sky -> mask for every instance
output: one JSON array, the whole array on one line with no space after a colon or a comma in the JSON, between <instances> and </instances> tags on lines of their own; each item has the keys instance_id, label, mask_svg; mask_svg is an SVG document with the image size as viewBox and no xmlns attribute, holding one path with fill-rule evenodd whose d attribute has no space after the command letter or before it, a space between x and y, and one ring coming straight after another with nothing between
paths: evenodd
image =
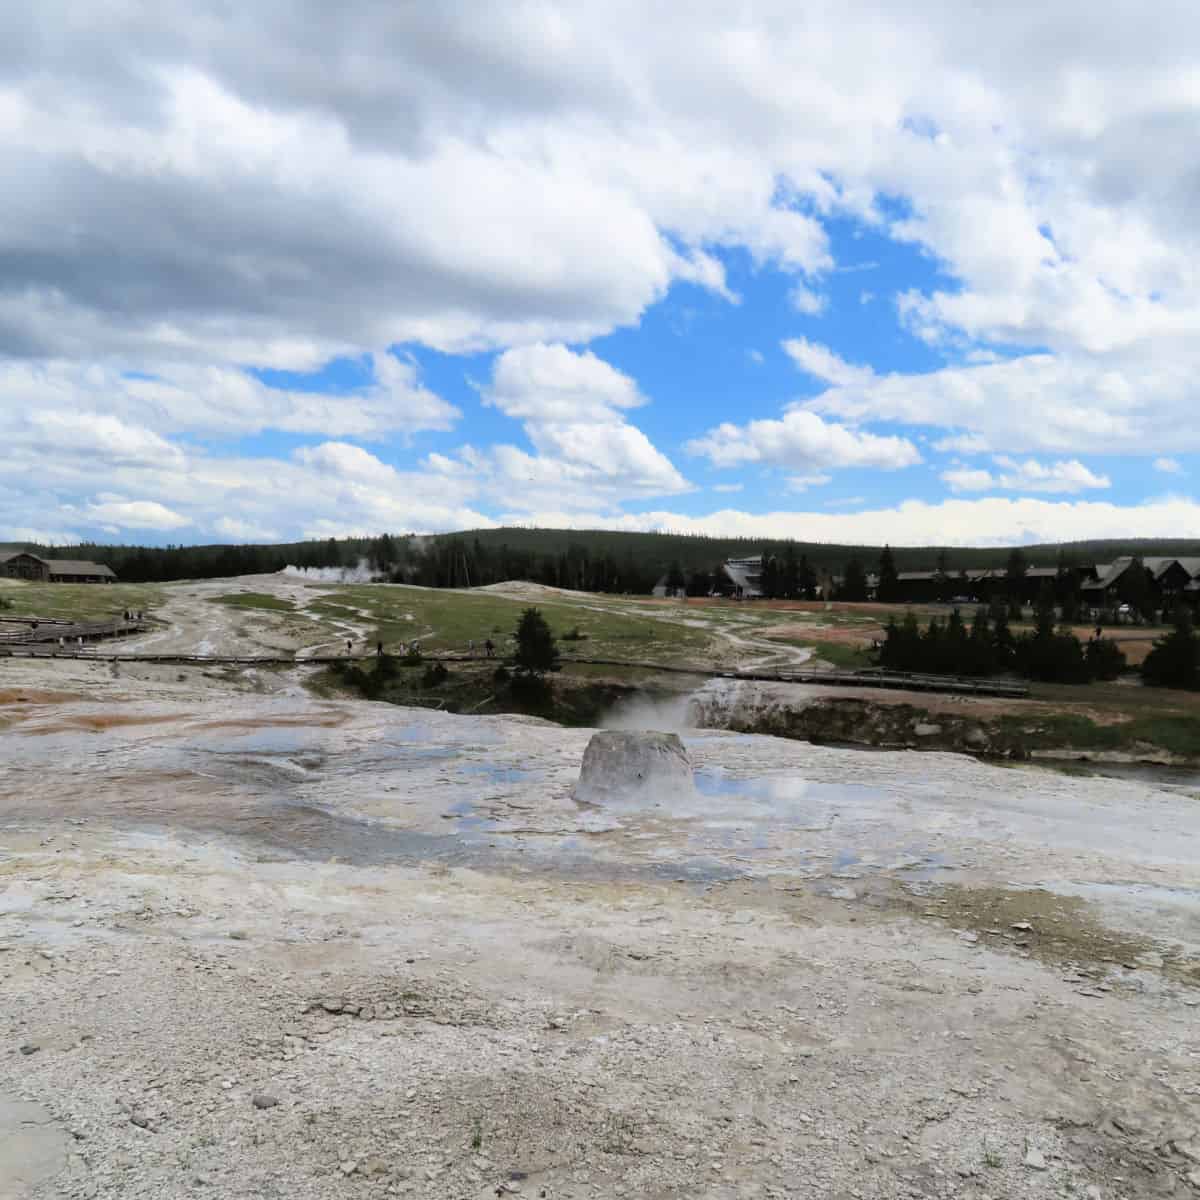
<instances>
[{"instance_id":1,"label":"sky","mask_svg":"<svg viewBox=\"0 0 1200 1200\"><path fill-rule=\"evenodd\" d=\"M686 532L862 543L982 545L1108 537L1200 537L1200 27L1192 0L969 4L956 0L766 0L653 7L631 0L443 4L305 0L40 3L0 7L0 541L198 543L437 531L510 524Z\"/></svg>"}]
</instances>

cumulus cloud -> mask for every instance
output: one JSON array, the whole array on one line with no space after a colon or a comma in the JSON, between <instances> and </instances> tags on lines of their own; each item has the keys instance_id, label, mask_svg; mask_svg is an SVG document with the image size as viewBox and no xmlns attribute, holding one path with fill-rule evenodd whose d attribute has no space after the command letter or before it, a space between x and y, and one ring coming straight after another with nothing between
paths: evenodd
<instances>
[{"instance_id":1,"label":"cumulus cloud","mask_svg":"<svg viewBox=\"0 0 1200 1200\"><path fill-rule=\"evenodd\" d=\"M634 380L588 351L577 353L562 345L535 344L506 352L496 360L490 384L484 392L485 402L518 419L527 419L540 424L583 423L616 419L617 411L638 407L646 403Z\"/></svg>"},{"instance_id":2,"label":"cumulus cloud","mask_svg":"<svg viewBox=\"0 0 1200 1200\"><path fill-rule=\"evenodd\" d=\"M1133 2L985 5L966 23L941 0L917 0L899 12L870 0L817 4L800 22L789 0L760 0L731 20L721 5L651 13L629 0L478 7L295 3L284 22L268 9L198 0L98 7L49 0L0 11L0 457L0 512L13 528L44 528L56 506L155 503L210 530L222 519L278 529L325 528L339 518L321 504L356 505L347 522L485 520L484 511L533 511L555 499L572 512L681 491L687 482L628 417L641 393L572 347L636 322L680 280L734 303L720 251L784 271L803 309L818 303L837 264L826 226L847 217L936 261L939 281L892 298L907 327L953 364L925 375L882 374L799 337L784 344L797 366L827 390L777 421L723 426L695 440L714 461L771 463L807 475L840 465L894 466L920 460L912 443L855 427L876 420L940 430L945 451L1012 455L1181 454L1200 449L1200 425L1190 419L1200 395L1200 205L1196 205L1197 31L1189 5L1165 5L1150 22ZM541 349L531 360L510 359L489 385L497 408L523 424L530 446L456 452L412 471L351 461L209 457L196 443L272 431L343 444L451 429L459 414L384 348L406 342L449 351ZM247 366L312 372L336 357L374 355L370 384L348 393L266 387ZM220 485L256 511L233 517L202 491ZM267 504L255 474L277 486L316 489ZM93 494L103 470L124 500L103 502Z\"/></svg>"},{"instance_id":3,"label":"cumulus cloud","mask_svg":"<svg viewBox=\"0 0 1200 1200\"><path fill-rule=\"evenodd\" d=\"M806 475L796 475L788 477L787 484L789 490L796 492L802 492L814 487L819 487L831 482L833 476L826 474L810 474Z\"/></svg>"},{"instance_id":4,"label":"cumulus cloud","mask_svg":"<svg viewBox=\"0 0 1200 1200\"><path fill-rule=\"evenodd\" d=\"M630 498L678 493L692 486L640 430L628 422L624 413L647 403L633 379L590 352L575 352L562 345L535 344L508 350L496 359L490 383L482 389L484 402L521 421L535 453L505 443L482 453L473 449L458 464L486 477L489 489L507 505L536 507L549 501L585 507ZM460 469L441 455L430 464L441 471Z\"/></svg>"},{"instance_id":5,"label":"cumulus cloud","mask_svg":"<svg viewBox=\"0 0 1200 1200\"><path fill-rule=\"evenodd\" d=\"M990 447L986 439L980 434L956 434L943 437L933 442L933 449L940 452L963 454L977 454L989 452Z\"/></svg>"},{"instance_id":6,"label":"cumulus cloud","mask_svg":"<svg viewBox=\"0 0 1200 1200\"><path fill-rule=\"evenodd\" d=\"M789 294L789 301L796 310L802 314L810 316L816 316L822 314L828 306L828 297L801 284L797 284Z\"/></svg>"},{"instance_id":7,"label":"cumulus cloud","mask_svg":"<svg viewBox=\"0 0 1200 1200\"><path fill-rule=\"evenodd\" d=\"M128 500L102 493L98 502L88 506L85 514L88 520L114 530L145 530L168 531L186 526L191 523L189 519L155 501L143 500Z\"/></svg>"},{"instance_id":8,"label":"cumulus cloud","mask_svg":"<svg viewBox=\"0 0 1200 1200\"><path fill-rule=\"evenodd\" d=\"M743 426L724 423L688 443L688 453L706 456L714 466L730 467L751 463L782 467L810 474L833 468L862 467L895 470L921 462L921 455L909 440L892 436L881 436L825 421L814 412L794 408L779 419L754 420Z\"/></svg>"},{"instance_id":9,"label":"cumulus cloud","mask_svg":"<svg viewBox=\"0 0 1200 1200\"><path fill-rule=\"evenodd\" d=\"M275 430L299 434L370 437L451 429L461 413L421 384L415 365L382 352L369 357L370 382L339 393L268 386L248 371L228 366L164 365L153 375L110 367L67 362L0 362L0 429L15 437L64 448L86 447L109 458L160 457L176 453L160 435L184 432L236 436Z\"/></svg>"},{"instance_id":10,"label":"cumulus cloud","mask_svg":"<svg viewBox=\"0 0 1200 1200\"><path fill-rule=\"evenodd\" d=\"M1196 223L1191 164L1196 43L1187 5L1145 22L1134 5L995 6L963 24L938 0L923 0L896 14L866 0L820 6L802 23L785 0L763 0L732 23L719 7L653 15L631 2L501 6L487 15L458 6L388 10L357 0L338 9L301 1L283 22L252 6L234 14L210 1L88 10L51 0L5 13L0 86L4 178L22 181L0 203L12 255L0 326L8 353L84 358L119 347L229 361L288 362L411 339L446 348L542 339L578 340L632 321L678 277L725 286L707 246L744 246L754 257L812 277L834 267L821 215L844 209L933 253L963 285L911 298L913 321L933 335L948 328L1027 345L1099 349L1196 328ZM878 203L879 195L908 200L899 217Z\"/></svg>"},{"instance_id":11,"label":"cumulus cloud","mask_svg":"<svg viewBox=\"0 0 1200 1200\"><path fill-rule=\"evenodd\" d=\"M1107 476L1097 475L1077 460L1063 460L1045 464L1031 458L1020 462L1005 456L997 456L994 461L999 470L995 473L985 469L955 468L944 471L941 477L955 492L1000 489L1047 493L1073 493L1085 490L1109 488L1112 482Z\"/></svg>"},{"instance_id":12,"label":"cumulus cloud","mask_svg":"<svg viewBox=\"0 0 1200 1200\"><path fill-rule=\"evenodd\" d=\"M827 347L801 337L783 341L783 349L799 368L815 378L837 387L855 388L868 385L876 379L873 370L868 367L859 367L848 363Z\"/></svg>"},{"instance_id":13,"label":"cumulus cloud","mask_svg":"<svg viewBox=\"0 0 1200 1200\"><path fill-rule=\"evenodd\" d=\"M1131 357L1105 359L1063 355L1035 354L978 365L948 367L921 375L894 374L839 378L836 366L822 376L832 386L803 405L813 411L851 421L884 420L908 425L958 428L963 432L943 438L935 447L969 454L984 449L1015 454L1042 451L1108 454L1150 454L1171 449L1200 449L1200 424L1179 419L1197 399L1195 381L1200 371L1200 351L1182 348L1175 354L1144 363Z\"/></svg>"},{"instance_id":14,"label":"cumulus cloud","mask_svg":"<svg viewBox=\"0 0 1200 1200\"><path fill-rule=\"evenodd\" d=\"M1186 498L1169 498L1131 507L1096 501L1054 501L1029 497L990 497L981 499L948 499L936 504L910 499L895 505L846 513L801 511L750 512L726 509L699 516L662 510L619 516L548 509L533 515L536 523L566 527L664 531L719 537L773 538L845 544L996 546L1077 540L1192 537L1200 522L1200 504Z\"/></svg>"},{"instance_id":15,"label":"cumulus cloud","mask_svg":"<svg viewBox=\"0 0 1200 1200\"><path fill-rule=\"evenodd\" d=\"M1182 464L1176 459L1169 457L1159 457L1154 460L1152 464L1153 469L1159 472L1169 474L1183 474L1183 469Z\"/></svg>"}]
</instances>

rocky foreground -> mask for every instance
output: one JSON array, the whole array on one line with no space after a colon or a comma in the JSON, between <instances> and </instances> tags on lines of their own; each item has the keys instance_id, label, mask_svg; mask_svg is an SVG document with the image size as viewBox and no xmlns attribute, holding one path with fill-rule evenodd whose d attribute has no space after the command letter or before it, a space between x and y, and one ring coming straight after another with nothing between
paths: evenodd
<instances>
[{"instance_id":1,"label":"rocky foreground","mask_svg":"<svg viewBox=\"0 0 1200 1200\"><path fill-rule=\"evenodd\" d=\"M944 754L866 753L709 731L683 737L698 775L694 795L586 805L571 795L589 734L518 718L444 717L382 705L314 702L285 678L204 678L77 664L13 664L0 707L0 1197L55 1197L1095 1197L1200 1196L1200 806L1187 791L1003 769Z\"/></svg>"}]
</instances>

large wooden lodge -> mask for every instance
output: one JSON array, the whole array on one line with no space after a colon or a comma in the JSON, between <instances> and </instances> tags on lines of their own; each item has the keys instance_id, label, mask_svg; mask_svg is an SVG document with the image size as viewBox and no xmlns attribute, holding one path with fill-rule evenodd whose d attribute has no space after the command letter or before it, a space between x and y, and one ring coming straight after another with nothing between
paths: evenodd
<instances>
[{"instance_id":1,"label":"large wooden lodge","mask_svg":"<svg viewBox=\"0 0 1200 1200\"><path fill-rule=\"evenodd\" d=\"M27 552L0 553L0 577L12 578L36 582L65 583L116 583L116 575L108 566L88 561L76 560L45 559Z\"/></svg>"}]
</instances>

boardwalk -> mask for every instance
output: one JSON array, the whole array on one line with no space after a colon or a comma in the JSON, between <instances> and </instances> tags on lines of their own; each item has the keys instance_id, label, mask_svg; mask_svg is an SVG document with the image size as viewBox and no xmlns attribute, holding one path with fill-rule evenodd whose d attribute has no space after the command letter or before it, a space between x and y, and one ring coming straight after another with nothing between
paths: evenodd
<instances>
[{"instance_id":1,"label":"boardwalk","mask_svg":"<svg viewBox=\"0 0 1200 1200\"><path fill-rule=\"evenodd\" d=\"M664 665L652 662L580 657L562 659L564 665L576 664L647 670L706 678L832 686L881 688L895 690L1024 699L1029 695L1029 687L1017 681L889 672L880 670L848 671L719 671L697 666ZM27 645L0 645L0 653L30 657L61 657L129 663L139 662L150 663L271 667L324 666L336 663L364 663L372 661L375 656L324 655L299 658L292 656L215 656L176 654L137 654L107 655L98 649L61 651ZM449 663L499 661L481 656L457 655L425 655L423 661Z\"/></svg>"},{"instance_id":2,"label":"boardwalk","mask_svg":"<svg viewBox=\"0 0 1200 1200\"><path fill-rule=\"evenodd\" d=\"M147 631L148 623L115 618L104 621L77 621L69 619L9 616L0 620L0 649L40 646L57 643L59 639L77 645L80 638L88 643L115 637L131 636Z\"/></svg>"}]
</instances>

